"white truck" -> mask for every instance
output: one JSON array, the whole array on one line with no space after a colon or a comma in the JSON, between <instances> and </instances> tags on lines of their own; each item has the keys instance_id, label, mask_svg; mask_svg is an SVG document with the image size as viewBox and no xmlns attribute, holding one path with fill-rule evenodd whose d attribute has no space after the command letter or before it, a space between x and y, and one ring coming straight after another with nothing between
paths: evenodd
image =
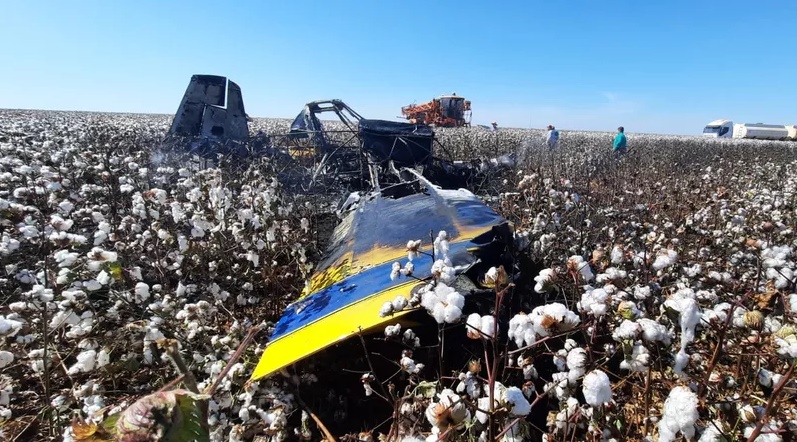
<instances>
[{"instance_id":1,"label":"white truck","mask_svg":"<svg viewBox=\"0 0 797 442\"><path fill-rule=\"evenodd\" d=\"M774 125L758 123L739 123L735 124L730 120L721 119L710 122L703 130L703 136L715 138L736 138L749 139L782 140L797 141L797 125Z\"/></svg>"}]
</instances>

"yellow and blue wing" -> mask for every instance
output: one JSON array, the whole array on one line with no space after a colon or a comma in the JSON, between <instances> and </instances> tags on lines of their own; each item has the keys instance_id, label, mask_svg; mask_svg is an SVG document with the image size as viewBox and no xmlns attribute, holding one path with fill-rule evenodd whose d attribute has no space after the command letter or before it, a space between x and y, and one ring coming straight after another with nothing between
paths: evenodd
<instances>
[{"instance_id":1,"label":"yellow and blue wing","mask_svg":"<svg viewBox=\"0 0 797 442\"><path fill-rule=\"evenodd\" d=\"M429 238L430 232L436 235L439 230L448 232L450 248L449 255L453 260L470 255L469 250L483 246L491 240L490 235L484 235L506 221L469 192L448 191L442 196L419 193L397 198L376 197L348 215L334 232L327 256L319 265L302 297L287 308L273 330L270 340L252 376L253 380L260 379L362 331L366 331L398 321L405 312L387 318L378 316L381 306L399 296L409 297L411 289L420 282L413 278L390 279L392 262L407 260L406 244L410 240ZM416 278L424 279L431 276L432 257L423 254L413 260Z\"/></svg>"}]
</instances>

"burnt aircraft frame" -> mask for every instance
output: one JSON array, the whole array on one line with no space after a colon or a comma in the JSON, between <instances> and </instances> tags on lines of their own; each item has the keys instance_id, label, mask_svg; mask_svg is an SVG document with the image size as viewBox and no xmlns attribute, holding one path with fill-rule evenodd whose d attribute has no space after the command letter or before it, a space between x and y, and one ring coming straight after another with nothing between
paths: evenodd
<instances>
[{"instance_id":1,"label":"burnt aircraft frame","mask_svg":"<svg viewBox=\"0 0 797 442\"><path fill-rule=\"evenodd\" d=\"M301 191L341 192L374 189L397 182L397 168L414 167L423 170L424 175L445 186L467 187L478 182L480 172L478 165L444 160L433 155L433 148L435 144L451 157L436 138L432 127L422 124L366 119L340 99L320 100L307 103L292 123L287 134L272 136L260 133L253 137L249 133L249 119L245 112L240 86L226 77L213 75L193 75L169 130L166 142L175 150L182 150L199 157L203 165L223 157L230 157L236 160L261 156L271 157L280 171L281 180ZM320 115L334 114L344 129L326 129ZM244 165L246 161L237 161L233 164Z\"/></svg>"}]
</instances>

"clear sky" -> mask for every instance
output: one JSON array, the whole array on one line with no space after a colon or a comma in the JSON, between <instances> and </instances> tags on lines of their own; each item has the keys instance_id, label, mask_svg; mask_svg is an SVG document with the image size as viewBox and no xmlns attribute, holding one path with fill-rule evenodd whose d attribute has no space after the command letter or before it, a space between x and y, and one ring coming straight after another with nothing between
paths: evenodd
<instances>
[{"instance_id":1,"label":"clear sky","mask_svg":"<svg viewBox=\"0 0 797 442\"><path fill-rule=\"evenodd\" d=\"M5 0L0 2L0 108L13 108L174 113L193 73L225 75L241 85L248 114L258 117L294 117L307 101L340 97L366 118L397 119L401 106L453 92L472 100L474 124L497 123L507 127L542 127L550 123L560 129L611 130L623 124L628 132L695 134L710 120L724 117L739 122L797 124L797 0L768 1L638 0L617 1L573 0L569 1L367 0L242 1L168 0Z\"/></svg>"}]
</instances>

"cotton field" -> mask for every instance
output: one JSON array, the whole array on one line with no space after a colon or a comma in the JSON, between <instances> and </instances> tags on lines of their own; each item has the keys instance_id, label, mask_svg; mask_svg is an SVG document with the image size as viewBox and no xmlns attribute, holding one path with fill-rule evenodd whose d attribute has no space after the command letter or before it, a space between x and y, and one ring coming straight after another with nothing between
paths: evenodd
<instances>
[{"instance_id":1,"label":"cotton field","mask_svg":"<svg viewBox=\"0 0 797 442\"><path fill-rule=\"evenodd\" d=\"M408 328L394 325L339 349L333 365L312 360L273 379L247 383L275 320L298 295L322 253L332 214L331 203L284 190L266 158L243 168L197 168L184 158L164 158L158 145L172 117L0 110L0 392L0 440L147 440L191 420L152 412L200 402L209 441L315 440L470 441L504 440L789 441L797 436L795 361L797 357L797 143L628 134L629 153L618 161L610 154L612 133L562 132L560 146L549 151L537 130L437 129L446 156L459 160L486 159L513 152L521 162L485 187L479 197L514 224L517 269L492 268L483 278L496 292L486 303L469 298L445 284L453 276L444 259L435 264L438 284L415 300L387 303L376 316L416 307L429 323ZM254 120L251 130L284 134L290 120ZM418 232L418 240L446 254L445 232ZM413 267L401 262L386 278L411 278ZM431 359L449 361L445 374L427 370ZM113 415L118 439L106 435L101 424ZM145 408L135 421L133 405ZM421 244L407 244L410 257Z\"/></svg>"}]
</instances>

